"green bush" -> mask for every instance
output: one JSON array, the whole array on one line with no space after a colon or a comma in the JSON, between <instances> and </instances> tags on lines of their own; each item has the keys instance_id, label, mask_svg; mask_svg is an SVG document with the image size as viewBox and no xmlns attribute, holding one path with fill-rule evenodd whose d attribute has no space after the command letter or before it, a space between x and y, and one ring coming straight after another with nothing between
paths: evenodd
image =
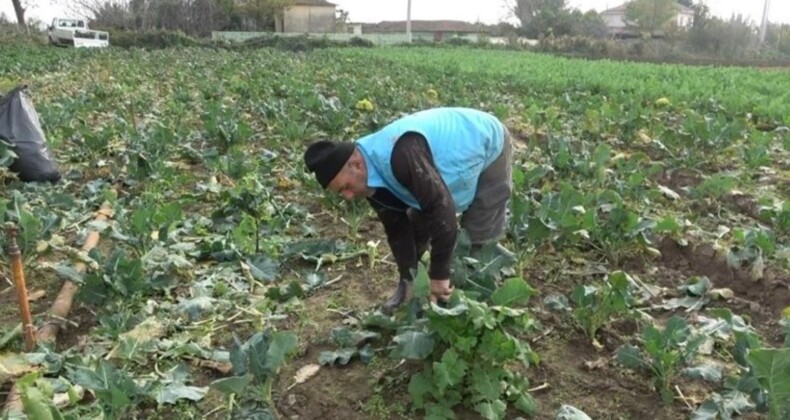
<instances>
[{"instance_id":1,"label":"green bush","mask_svg":"<svg viewBox=\"0 0 790 420\"><path fill-rule=\"evenodd\" d=\"M374 47L375 45L372 41L362 38L358 37L354 37L349 40L349 45L355 47L363 47L367 48Z\"/></svg>"},{"instance_id":2,"label":"green bush","mask_svg":"<svg viewBox=\"0 0 790 420\"><path fill-rule=\"evenodd\" d=\"M22 28L16 24L10 23L0 23L0 45L4 46L25 45L34 46L46 44L46 35L39 30L31 27L27 28Z\"/></svg>"},{"instance_id":3,"label":"green bush","mask_svg":"<svg viewBox=\"0 0 790 420\"><path fill-rule=\"evenodd\" d=\"M110 30L110 45L126 48L160 49L174 47L185 47L206 45L209 43L191 37L179 31L161 31L163 30L141 32L122 30Z\"/></svg>"},{"instance_id":4,"label":"green bush","mask_svg":"<svg viewBox=\"0 0 790 420\"><path fill-rule=\"evenodd\" d=\"M470 40L465 38L455 37L451 37L453 38L449 38L445 41L444 41L447 45L460 46L469 46L473 44L474 43Z\"/></svg>"},{"instance_id":5,"label":"green bush","mask_svg":"<svg viewBox=\"0 0 790 420\"><path fill-rule=\"evenodd\" d=\"M296 52L308 51L316 49L343 46L343 42L330 40L326 38L315 38L304 35L293 36L268 35L269 34L250 39L243 42L240 46L248 48L251 47L255 48L268 47L289 51Z\"/></svg>"}]
</instances>

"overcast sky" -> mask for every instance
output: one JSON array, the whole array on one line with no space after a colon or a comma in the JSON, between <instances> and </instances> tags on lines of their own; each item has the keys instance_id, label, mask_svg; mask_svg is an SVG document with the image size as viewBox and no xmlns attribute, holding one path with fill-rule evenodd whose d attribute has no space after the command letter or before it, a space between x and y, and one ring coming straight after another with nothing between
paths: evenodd
<instances>
[{"instance_id":1,"label":"overcast sky","mask_svg":"<svg viewBox=\"0 0 790 420\"><path fill-rule=\"evenodd\" d=\"M485 23L495 23L509 17L503 0L412 0L412 19L446 19L472 21L480 20ZM383 20L406 20L407 0L330 0L341 8L350 12L350 20L358 22L375 22ZM710 7L714 15L726 18L739 13L759 24L761 20L764 0L704 0ZM27 13L27 17L40 19L45 22L51 21L53 17L68 15L68 8L62 5L69 0L28 0L31 4ZM790 23L790 0L770 0L769 17L770 22L779 22ZM623 3L619 0L569 0L569 4L584 11L593 9L599 12ZM5 13L10 19L15 19L11 0L0 0L0 12Z\"/></svg>"}]
</instances>

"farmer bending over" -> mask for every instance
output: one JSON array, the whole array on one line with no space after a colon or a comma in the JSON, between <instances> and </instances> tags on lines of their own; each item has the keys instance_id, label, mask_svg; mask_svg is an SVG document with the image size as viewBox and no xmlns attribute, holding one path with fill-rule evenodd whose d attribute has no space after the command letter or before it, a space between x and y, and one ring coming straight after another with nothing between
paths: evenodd
<instances>
[{"instance_id":1,"label":"farmer bending over","mask_svg":"<svg viewBox=\"0 0 790 420\"><path fill-rule=\"evenodd\" d=\"M450 281L450 262L455 247L458 228L457 214L461 214L461 226L468 231L473 248L479 250L487 241L498 241L504 234L506 211L511 191L511 138L506 128L496 117L481 111L462 108L434 108L402 117L379 130L353 142L318 141L309 146L304 155L306 165L323 187L339 194L347 200L366 198L375 210L385 230L390 248L397 263L400 279L396 292L382 307L388 313L412 298L412 282L419 258L430 248L430 295L432 302L448 300L453 290Z\"/></svg>"}]
</instances>

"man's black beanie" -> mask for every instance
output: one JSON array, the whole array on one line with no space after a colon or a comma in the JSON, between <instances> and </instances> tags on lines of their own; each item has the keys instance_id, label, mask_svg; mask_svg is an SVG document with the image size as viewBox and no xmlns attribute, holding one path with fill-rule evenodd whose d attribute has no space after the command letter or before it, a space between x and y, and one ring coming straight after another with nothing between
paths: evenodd
<instances>
[{"instance_id":1,"label":"man's black beanie","mask_svg":"<svg viewBox=\"0 0 790 420\"><path fill-rule=\"evenodd\" d=\"M334 142L323 140L312 143L307 149L304 154L304 161L309 171L315 173L317 180L323 188L327 188L327 186L343 167L353 153L355 146L354 142Z\"/></svg>"}]
</instances>

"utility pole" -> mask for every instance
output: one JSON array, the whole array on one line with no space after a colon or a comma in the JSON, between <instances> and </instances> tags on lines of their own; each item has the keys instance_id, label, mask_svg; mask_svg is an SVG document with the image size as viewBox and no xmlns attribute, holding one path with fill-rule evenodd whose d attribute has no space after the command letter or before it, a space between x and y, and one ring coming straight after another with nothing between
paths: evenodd
<instances>
[{"instance_id":1,"label":"utility pole","mask_svg":"<svg viewBox=\"0 0 790 420\"><path fill-rule=\"evenodd\" d=\"M407 0L407 17L406 28L408 43L412 42L411 21L411 0Z\"/></svg>"},{"instance_id":2,"label":"utility pole","mask_svg":"<svg viewBox=\"0 0 790 420\"><path fill-rule=\"evenodd\" d=\"M761 47L764 42L766 34L768 21L768 16L769 0L765 0L764 5L763 15L759 35L759 44Z\"/></svg>"}]
</instances>

